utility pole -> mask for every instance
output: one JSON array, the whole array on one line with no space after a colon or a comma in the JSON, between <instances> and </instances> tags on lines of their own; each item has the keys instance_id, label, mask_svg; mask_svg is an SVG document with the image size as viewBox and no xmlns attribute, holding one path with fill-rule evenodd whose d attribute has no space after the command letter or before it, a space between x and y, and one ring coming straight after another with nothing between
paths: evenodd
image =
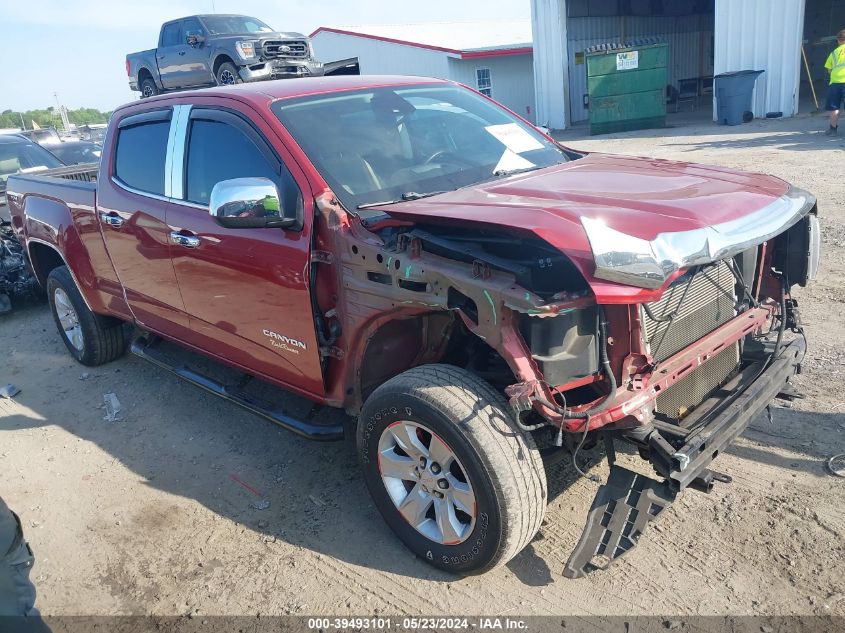
<instances>
[{"instance_id":1,"label":"utility pole","mask_svg":"<svg viewBox=\"0 0 845 633\"><path fill-rule=\"evenodd\" d=\"M54 92L54 96L59 110L60 117L65 134L70 134L70 124L66 109L64 107L60 102L58 96L56 92Z\"/></svg>"},{"instance_id":2,"label":"utility pole","mask_svg":"<svg viewBox=\"0 0 845 633\"><path fill-rule=\"evenodd\" d=\"M23 112L19 112L19 114L22 126L22 130L25 131L26 129L26 127L22 113Z\"/></svg>"}]
</instances>

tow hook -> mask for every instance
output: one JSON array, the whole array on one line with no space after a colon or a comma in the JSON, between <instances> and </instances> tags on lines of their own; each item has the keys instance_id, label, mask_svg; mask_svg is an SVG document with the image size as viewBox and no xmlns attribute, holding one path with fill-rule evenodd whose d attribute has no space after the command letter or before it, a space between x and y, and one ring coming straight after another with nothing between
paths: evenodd
<instances>
[{"instance_id":1,"label":"tow hook","mask_svg":"<svg viewBox=\"0 0 845 633\"><path fill-rule=\"evenodd\" d=\"M715 471L707 470L691 481L688 487L705 493L711 493L716 481L723 483L731 483L733 479L729 475Z\"/></svg>"}]
</instances>

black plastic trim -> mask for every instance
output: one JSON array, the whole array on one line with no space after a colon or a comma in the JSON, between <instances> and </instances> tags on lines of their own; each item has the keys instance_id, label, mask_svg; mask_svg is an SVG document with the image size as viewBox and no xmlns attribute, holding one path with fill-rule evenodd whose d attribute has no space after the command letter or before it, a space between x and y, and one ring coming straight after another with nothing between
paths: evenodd
<instances>
[{"instance_id":1,"label":"black plastic trim","mask_svg":"<svg viewBox=\"0 0 845 633\"><path fill-rule=\"evenodd\" d=\"M173 108L169 106L165 108L147 111L123 118L118 125L119 130L125 128L147 123L155 122L170 121L172 117Z\"/></svg>"}]
</instances>

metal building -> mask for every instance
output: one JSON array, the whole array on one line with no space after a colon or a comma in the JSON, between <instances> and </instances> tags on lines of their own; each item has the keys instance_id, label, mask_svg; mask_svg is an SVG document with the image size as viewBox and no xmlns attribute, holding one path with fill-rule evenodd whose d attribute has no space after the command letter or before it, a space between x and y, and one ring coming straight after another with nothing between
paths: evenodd
<instances>
[{"instance_id":1,"label":"metal building","mask_svg":"<svg viewBox=\"0 0 845 633\"><path fill-rule=\"evenodd\" d=\"M390 74L428 76L458 81L482 92L529 120L535 121L535 94L530 21L461 22L360 26L320 27L311 35L316 56L324 60L357 58L361 74Z\"/></svg>"},{"instance_id":2,"label":"metal building","mask_svg":"<svg viewBox=\"0 0 845 633\"><path fill-rule=\"evenodd\" d=\"M803 109L815 109L811 101L810 76L821 101L825 90L824 59L835 46L835 34L845 27L845 0L531 0L535 82L538 124L557 129L588 119L589 101L586 88L585 50L596 44L652 39L669 44L668 99L695 90L693 101L700 107L711 109L716 120L712 77L721 73L740 70L765 70L756 85L753 100L753 113L759 118L771 112L791 117ZM802 41L807 55L807 65L802 61Z\"/></svg>"}]
</instances>

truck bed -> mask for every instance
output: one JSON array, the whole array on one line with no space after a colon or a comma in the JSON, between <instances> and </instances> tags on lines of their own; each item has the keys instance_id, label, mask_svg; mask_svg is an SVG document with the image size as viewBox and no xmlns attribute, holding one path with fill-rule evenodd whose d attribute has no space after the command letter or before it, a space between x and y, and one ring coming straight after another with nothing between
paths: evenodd
<instances>
[{"instance_id":1,"label":"truck bed","mask_svg":"<svg viewBox=\"0 0 845 633\"><path fill-rule=\"evenodd\" d=\"M33 193L59 199L73 205L88 205L93 208L96 191L96 182L98 170L98 163L91 163L57 168L28 173L21 173L10 176L7 183L7 192L13 194L24 194ZM9 207L4 205L0 210L0 222L11 222Z\"/></svg>"},{"instance_id":2,"label":"truck bed","mask_svg":"<svg viewBox=\"0 0 845 633\"><path fill-rule=\"evenodd\" d=\"M7 185L7 193L13 195L35 195L53 198L62 201L70 207L85 205L93 209L95 201L98 166L95 162L91 164L76 165L29 173L16 174L9 177Z\"/></svg>"}]
</instances>

